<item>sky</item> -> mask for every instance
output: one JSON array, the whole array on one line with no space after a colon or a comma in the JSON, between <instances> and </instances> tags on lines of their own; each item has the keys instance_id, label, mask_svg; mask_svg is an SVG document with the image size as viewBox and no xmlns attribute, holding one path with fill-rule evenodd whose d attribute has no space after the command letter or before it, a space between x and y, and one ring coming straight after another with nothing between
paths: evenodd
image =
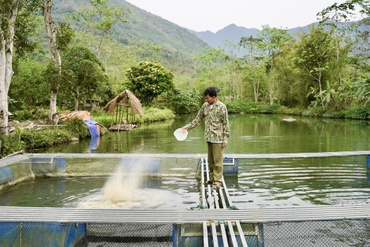
<instances>
[{"instance_id":1,"label":"sky","mask_svg":"<svg viewBox=\"0 0 370 247\"><path fill-rule=\"evenodd\" d=\"M272 28L292 28L305 26L317 21L316 14L326 8L337 2L342 4L346 0L250 0L125 0L136 6L182 27L190 29L194 31L208 31L216 32L231 24L248 28L256 28L261 30L263 25L268 25Z\"/></svg>"}]
</instances>

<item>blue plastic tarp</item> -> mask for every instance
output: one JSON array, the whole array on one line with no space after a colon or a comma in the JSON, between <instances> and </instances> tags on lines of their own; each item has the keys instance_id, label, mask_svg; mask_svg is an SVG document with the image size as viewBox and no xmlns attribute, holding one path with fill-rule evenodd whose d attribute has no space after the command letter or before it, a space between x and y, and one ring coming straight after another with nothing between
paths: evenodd
<instances>
[{"instance_id":1,"label":"blue plastic tarp","mask_svg":"<svg viewBox=\"0 0 370 247\"><path fill-rule=\"evenodd\" d=\"M99 129L98 127L99 123L91 119L89 120L84 120L84 122L88 127L91 137L98 137L100 136Z\"/></svg>"}]
</instances>

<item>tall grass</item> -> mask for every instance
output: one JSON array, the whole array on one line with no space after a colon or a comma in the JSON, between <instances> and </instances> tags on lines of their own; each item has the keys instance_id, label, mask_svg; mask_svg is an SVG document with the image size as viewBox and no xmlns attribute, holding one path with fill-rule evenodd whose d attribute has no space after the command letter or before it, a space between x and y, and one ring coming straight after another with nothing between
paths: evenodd
<instances>
[{"instance_id":1,"label":"tall grass","mask_svg":"<svg viewBox=\"0 0 370 247\"><path fill-rule=\"evenodd\" d=\"M144 118L142 118L137 114L136 114L133 119L130 111L128 117L128 122L134 124L148 123L153 122L169 120L174 118L174 115L172 111L168 109L162 109L156 108L144 107ZM116 116L108 113L105 113L101 111L92 111L91 114L92 119L98 122L102 125L106 127L108 127L115 124L119 124L116 119ZM126 116L125 114L123 121L122 119L122 124L127 122Z\"/></svg>"}]
</instances>

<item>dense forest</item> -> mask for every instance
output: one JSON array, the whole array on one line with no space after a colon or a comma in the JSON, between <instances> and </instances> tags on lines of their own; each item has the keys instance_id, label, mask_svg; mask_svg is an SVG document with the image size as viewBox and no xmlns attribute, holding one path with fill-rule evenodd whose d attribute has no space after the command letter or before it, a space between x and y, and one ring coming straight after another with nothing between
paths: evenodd
<instances>
[{"instance_id":1,"label":"dense forest","mask_svg":"<svg viewBox=\"0 0 370 247\"><path fill-rule=\"evenodd\" d=\"M370 112L369 21L367 17L357 22L358 15L369 17L370 11L368 1L351 0L330 6L318 13L320 24L310 26L309 31L302 31L294 36L286 30L266 26L254 36L244 37L236 44L229 44L228 52L221 48L210 47L187 30L140 9L122 0L85 0L81 1L53 0L0 0L2 8L1 17L0 78L0 129L7 128L8 112L29 111L31 116L35 108L50 108L49 119L51 123L57 111L86 109L86 102L95 102L102 106L125 89L131 89L145 105L171 109L174 113L186 113L196 110L199 105L203 88L212 85L220 90L220 97L227 105L230 113L253 112L253 108L263 105L270 109L284 108L299 109L300 113L320 116L368 118ZM246 55L240 56L240 51Z\"/></svg>"}]
</instances>

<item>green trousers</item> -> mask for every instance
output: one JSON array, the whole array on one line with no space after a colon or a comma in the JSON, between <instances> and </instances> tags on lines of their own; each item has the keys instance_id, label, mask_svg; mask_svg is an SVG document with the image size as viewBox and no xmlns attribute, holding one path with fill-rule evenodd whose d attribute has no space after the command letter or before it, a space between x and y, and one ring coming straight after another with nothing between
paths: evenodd
<instances>
[{"instance_id":1,"label":"green trousers","mask_svg":"<svg viewBox=\"0 0 370 247\"><path fill-rule=\"evenodd\" d=\"M208 159L209 167L210 181L214 182L218 182L222 183L223 171L223 154L224 148L223 148L221 143L207 143L208 145Z\"/></svg>"}]
</instances>

